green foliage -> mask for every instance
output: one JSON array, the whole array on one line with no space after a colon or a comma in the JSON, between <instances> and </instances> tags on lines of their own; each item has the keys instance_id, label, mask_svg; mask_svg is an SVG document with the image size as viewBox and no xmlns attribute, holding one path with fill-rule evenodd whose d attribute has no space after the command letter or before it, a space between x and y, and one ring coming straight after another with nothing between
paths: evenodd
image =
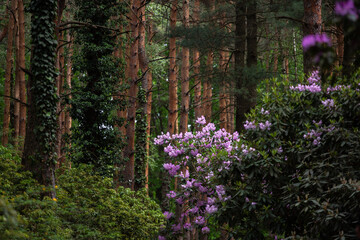
<instances>
[{"instance_id":1,"label":"green foliage","mask_svg":"<svg viewBox=\"0 0 360 240\"><path fill-rule=\"evenodd\" d=\"M322 85L323 91L313 93L308 91L302 92L289 90L289 85L282 81L272 80L263 85L259 92L261 99L258 105L248 116L248 120L256 123L268 121L272 123L270 131L262 131L258 128L248 130L243 134L250 145L256 149L256 153L250 154L240 162L226 179L232 183L234 197L223 219L231 219L230 224L236 231L237 236L241 236L245 239L264 239L264 232L283 234L289 237L294 236L315 239L345 239L354 237L354 224L358 217L360 202L359 174L360 168L358 158L360 151L359 119L360 115L359 103L360 99L358 73L349 80L338 80L338 84L351 83L350 88L343 84L341 90L327 92L328 85ZM335 103L334 107L327 107L321 102L331 98ZM319 134L319 138L310 137L309 133ZM256 203L248 208L247 201ZM264 110L268 110L270 114L264 114ZM236 210L237 215L231 214Z\"/></svg>"},{"instance_id":2,"label":"green foliage","mask_svg":"<svg viewBox=\"0 0 360 240\"><path fill-rule=\"evenodd\" d=\"M57 75L55 68L55 53L57 43L54 37L55 26L54 21L56 13L56 0L44 1L32 0L29 6L29 10L32 14L31 25L32 53L31 66L30 94L31 98L31 106L29 111L28 124L32 125L34 135L30 134L36 140L37 144L36 148L31 151L29 148L33 148L29 142L25 148L25 152L33 152L33 156L25 156L26 158L45 159L47 165L53 165L55 160L54 152L56 128L56 106L57 100L55 82L55 78Z\"/></svg>"},{"instance_id":3,"label":"green foliage","mask_svg":"<svg viewBox=\"0 0 360 240\"><path fill-rule=\"evenodd\" d=\"M30 173L22 170L19 163L19 158L9 149L0 146L0 183L0 200L0 216L0 238L6 240L29 239L33 240L52 239L61 240L82 239L86 240L97 239L150 239L155 236L164 220L158 205L147 197L145 191L132 192L128 189L120 188L117 191L113 189L112 179L94 175L90 166L82 165L77 168L67 170L58 177L57 198L51 199L47 197L41 198L42 193L48 191L45 187L38 185L36 181L32 179Z\"/></svg>"},{"instance_id":4,"label":"green foliage","mask_svg":"<svg viewBox=\"0 0 360 240\"><path fill-rule=\"evenodd\" d=\"M71 231L72 239L151 239L158 231L163 220L163 216L157 204L148 198L145 191L132 192L128 189L120 187L117 191L113 189L112 183L112 179L90 174L92 173L90 166L81 166L77 169L73 169L59 177L59 182L58 201L59 209L58 213L62 220L65 227Z\"/></svg>"},{"instance_id":5,"label":"green foliage","mask_svg":"<svg viewBox=\"0 0 360 240\"><path fill-rule=\"evenodd\" d=\"M136 161L135 170L135 189L144 188L146 182L145 171L147 163L147 152L146 148L147 142L147 135L146 131L147 125L146 115L145 111L146 107L146 91L140 85L138 93L138 103L139 107L136 112L136 126L135 135L136 139L135 152L136 152L135 157L135 163Z\"/></svg>"},{"instance_id":6,"label":"green foliage","mask_svg":"<svg viewBox=\"0 0 360 240\"><path fill-rule=\"evenodd\" d=\"M79 51L74 60L74 70L79 72L79 80L73 86L73 97L71 101L72 107L71 114L75 122L72 139L74 146L73 150L76 154L76 158L73 159L74 162L85 163L91 163L96 167L95 170L107 175L111 175L113 171L112 166L121 158L120 151L120 145L119 135L114 127L118 122L115 116L115 111L120 108L122 99L113 97L120 90L117 87L123 74L119 69L121 69L118 59L115 59L112 55L116 45L115 38L115 32L111 31L112 23L109 18L119 15L123 9L123 3L119 4L114 0L89 1L83 0L77 0L75 3L78 9L75 15L76 20L83 22L89 23L89 26L76 29L76 43L79 44Z\"/></svg>"}]
</instances>

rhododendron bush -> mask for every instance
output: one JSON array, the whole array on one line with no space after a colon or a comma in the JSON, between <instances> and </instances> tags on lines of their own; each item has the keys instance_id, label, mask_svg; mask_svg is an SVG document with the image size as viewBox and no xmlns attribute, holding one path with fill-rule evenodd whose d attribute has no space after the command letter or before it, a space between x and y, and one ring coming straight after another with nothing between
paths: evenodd
<instances>
[{"instance_id":1,"label":"rhododendron bush","mask_svg":"<svg viewBox=\"0 0 360 240\"><path fill-rule=\"evenodd\" d=\"M164 146L164 151L168 154L169 160L163 166L170 176L177 179L177 188L169 192L167 196L176 206L177 209L181 209L180 214L175 214L175 212L167 211L164 214L169 223L167 227L168 236L173 236L197 229L201 234L205 235L211 232L208 223L210 218L218 213L219 209L232 197L226 193L225 186L219 182L219 175L226 174L235 162L241 162L241 155L235 154L239 149L245 154L254 150L242 144L237 132L230 134L223 130L216 130L215 125L211 123L206 124L204 117L197 119L197 124L203 126L202 130L192 133L190 132L171 135L169 133L158 136L155 140L155 144ZM163 235L158 238L162 239Z\"/></svg>"},{"instance_id":2,"label":"rhododendron bush","mask_svg":"<svg viewBox=\"0 0 360 240\"><path fill-rule=\"evenodd\" d=\"M197 119L196 123L202 125L202 129L193 133L189 132L172 135L168 133L158 136L155 140L155 144L162 145L168 157L168 162L162 165L170 176L177 179L176 187L166 194L174 206L163 213L167 220L159 239L172 239L177 236L197 233L203 236L221 230L230 237L245 239L268 239L300 237L319 239L330 239L353 234L353 224L360 210L359 174L360 170L360 135L359 131L360 107L359 79L357 74L350 80L341 80L335 85L322 84L318 71L314 71L306 81L294 86L283 81L269 80L259 88L259 103L250 113L244 125L244 132L240 135L236 132L231 134L223 130L217 130L213 123L206 124L204 118Z\"/></svg>"}]
</instances>

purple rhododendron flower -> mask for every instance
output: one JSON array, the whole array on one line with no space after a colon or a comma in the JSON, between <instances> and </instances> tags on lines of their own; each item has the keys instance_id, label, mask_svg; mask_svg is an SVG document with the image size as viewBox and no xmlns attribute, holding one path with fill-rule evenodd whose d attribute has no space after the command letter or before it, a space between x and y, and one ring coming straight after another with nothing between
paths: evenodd
<instances>
[{"instance_id":1,"label":"purple rhododendron flower","mask_svg":"<svg viewBox=\"0 0 360 240\"><path fill-rule=\"evenodd\" d=\"M173 215L173 213L166 211L163 213L166 219L169 220Z\"/></svg>"},{"instance_id":2,"label":"purple rhododendron flower","mask_svg":"<svg viewBox=\"0 0 360 240\"><path fill-rule=\"evenodd\" d=\"M158 236L158 240L165 240L167 239L163 236Z\"/></svg>"},{"instance_id":3,"label":"purple rhododendron flower","mask_svg":"<svg viewBox=\"0 0 360 240\"><path fill-rule=\"evenodd\" d=\"M202 228L202 233L204 233L205 234L210 232L210 229L209 228L205 226L205 227Z\"/></svg>"},{"instance_id":4,"label":"purple rhododendron flower","mask_svg":"<svg viewBox=\"0 0 360 240\"><path fill-rule=\"evenodd\" d=\"M184 227L184 229L190 230L191 228L191 224L189 223L185 223L183 227Z\"/></svg>"},{"instance_id":5,"label":"purple rhododendron flower","mask_svg":"<svg viewBox=\"0 0 360 240\"><path fill-rule=\"evenodd\" d=\"M167 194L165 195L169 198L175 198L177 194L175 193L177 192L171 191Z\"/></svg>"},{"instance_id":6,"label":"purple rhododendron flower","mask_svg":"<svg viewBox=\"0 0 360 240\"><path fill-rule=\"evenodd\" d=\"M196 121L197 124L204 125L206 124L206 120L204 116L200 116L202 117L199 117Z\"/></svg>"},{"instance_id":7,"label":"purple rhododendron flower","mask_svg":"<svg viewBox=\"0 0 360 240\"><path fill-rule=\"evenodd\" d=\"M349 0L345 1L340 1L336 2L335 7L335 14L336 14L340 16L349 16L354 20L356 21L358 18L358 10L355 5L353 0Z\"/></svg>"},{"instance_id":8,"label":"purple rhododendron flower","mask_svg":"<svg viewBox=\"0 0 360 240\"><path fill-rule=\"evenodd\" d=\"M321 101L324 106L328 108L334 108L335 106L334 100L332 99L327 99L323 101Z\"/></svg>"},{"instance_id":9,"label":"purple rhododendron flower","mask_svg":"<svg viewBox=\"0 0 360 240\"><path fill-rule=\"evenodd\" d=\"M210 214L217 212L218 208L214 205L207 205L206 207L206 211L209 215Z\"/></svg>"},{"instance_id":10,"label":"purple rhododendron flower","mask_svg":"<svg viewBox=\"0 0 360 240\"><path fill-rule=\"evenodd\" d=\"M195 220L195 223L199 225L201 225L205 224L205 218L202 216L197 216Z\"/></svg>"},{"instance_id":11,"label":"purple rhododendron flower","mask_svg":"<svg viewBox=\"0 0 360 240\"><path fill-rule=\"evenodd\" d=\"M324 33L320 34L310 35L308 35L303 38L302 44L304 51L308 51L310 48L315 46L318 45L327 44L325 45L331 46L331 39Z\"/></svg>"}]
</instances>

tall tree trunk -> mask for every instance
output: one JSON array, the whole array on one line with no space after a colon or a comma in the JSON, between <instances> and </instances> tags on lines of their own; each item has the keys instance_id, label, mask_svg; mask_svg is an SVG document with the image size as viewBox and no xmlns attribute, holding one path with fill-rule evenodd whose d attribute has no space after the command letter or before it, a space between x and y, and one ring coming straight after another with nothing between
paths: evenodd
<instances>
[{"instance_id":1,"label":"tall tree trunk","mask_svg":"<svg viewBox=\"0 0 360 240\"><path fill-rule=\"evenodd\" d=\"M66 36L67 42L69 43L68 46L68 52L66 62L67 60L66 77L66 82L67 88L65 93L70 101L72 98L71 94L72 80L72 65L73 45L73 39L69 32L68 32ZM66 133L69 138L71 134L72 120L70 113L71 104L67 104L66 106L65 117L65 133ZM71 143L69 141L69 147L71 147ZM71 167L71 165L68 166Z\"/></svg>"},{"instance_id":2,"label":"tall tree trunk","mask_svg":"<svg viewBox=\"0 0 360 240\"><path fill-rule=\"evenodd\" d=\"M169 57L170 61L169 70L169 104L168 127L168 131L171 135L177 132L176 125L177 118L178 112L177 114L178 109L177 104L178 104L177 89L177 77L176 54L176 37L171 37L169 41ZM177 16L177 0L173 0L172 3L170 13L170 31L174 30L176 26Z\"/></svg>"},{"instance_id":3,"label":"tall tree trunk","mask_svg":"<svg viewBox=\"0 0 360 240\"><path fill-rule=\"evenodd\" d=\"M245 66L245 55L246 33L246 8L244 0L237 0L235 7L236 13L235 26L236 24L235 35L235 72L237 77L236 82L236 90L237 88L236 97L236 125L235 130L239 132L242 130L243 126L242 124L244 120L244 115L245 111L244 106L244 99L240 91L243 87L244 78L243 74L243 70Z\"/></svg>"},{"instance_id":4,"label":"tall tree trunk","mask_svg":"<svg viewBox=\"0 0 360 240\"><path fill-rule=\"evenodd\" d=\"M23 0L18 0L18 10L19 32L19 57L18 61L19 67L19 95L21 103L20 105L19 122L19 136L24 139L25 138L26 126L26 88L25 71L24 73L25 65L25 20L24 5Z\"/></svg>"},{"instance_id":5,"label":"tall tree trunk","mask_svg":"<svg viewBox=\"0 0 360 240\"><path fill-rule=\"evenodd\" d=\"M220 128L229 131L229 123L228 114L230 102L229 93L230 86L228 82L227 82L225 78L226 76L226 70L227 66L228 56L227 52L223 50L220 50L219 53L220 78L220 94L219 98L220 124ZM225 23L224 20L225 15L223 13L220 22L220 28L224 28Z\"/></svg>"},{"instance_id":6,"label":"tall tree trunk","mask_svg":"<svg viewBox=\"0 0 360 240\"><path fill-rule=\"evenodd\" d=\"M55 78L56 74L55 69L55 58L56 42L54 38L54 21L56 13L56 0L47 0L45 5L43 0L32 0L29 7L32 14L31 25L31 36L32 48L31 69L32 75L29 79L29 90L28 101L30 104L27 110L27 120L24 150L22 162L26 170L31 171L40 184L44 185L53 189L46 194L54 198L55 196L55 184L54 169L56 133L56 106L57 98L56 100Z\"/></svg>"},{"instance_id":7,"label":"tall tree trunk","mask_svg":"<svg viewBox=\"0 0 360 240\"><path fill-rule=\"evenodd\" d=\"M176 37L170 37L169 42L169 99L169 103L168 110L169 108L168 119L168 123L167 127L170 134L175 134L177 131L178 104L177 87L177 77L176 54ZM169 209L169 202L166 196L169 190L170 183L170 179L168 175L163 170L162 175L163 182L161 191L162 199L163 199L162 206L163 209ZM170 31L172 31L176 28L177 16L178 0L171 0L170 19Z\"/></svg>"},{"instance_id":8,"label":"tall tree trunk","mask_svg":"<svg viewBox=\"0 0 360 240\"><path fill-rule=\"evenodd\" d=\"M21 70L19 64L19 60L20 56L19 51L20 46L19 31L18 10L18 5L14 13L16 17L16 32L15 36L16 50L16 55L15 74L14 95L15 100L14 105L14 137L15 141L14 142L15 146L20 147L19 144L20 144L19 140L20 132L20 72Z\"/></svg>"},{"instance_id":9,"label":"tall tree trunk","mask_svg":"<svg viewBox=\"0 0 360 240\"><path fill-rule=\"evenodd\" d=\"M213 72L214 52L210 50L208 51L206 65L207 77L203 85L204 91L203 105L204 107L204 115L207 122L211 122L212 110L212 84ZM215 2L214 0L210 0L209 3L209 10L210 12L214 12L215 8ZM209 20L213 20L212 16L211 19Z\"/></svg>"},{"instance_id":10,"label":"tall tree trunk","mask_svg":"<svg viewBox=\"0 0 360 240\"><path fill-rule=\"evenodd\" d=\"M190 98L189 83L189 65L190 57L189 48L183 46L182 51L181 77L181 112L179 129L180 133L186 133L188 129L188 118ZM183 0L182 10L183 12L183 25L185 29L189 29L189 19L190 15L189 4L189 0ZM187 206L186 202L185 204L181 206L177 205L177 213L180 212L182 213ZM190 240L190 231L186 231L184 234L185 239ZM184 221L189 222L189 218L187 216ZM177 214L177 219L181 215ZM182 171L186 171L183 168Z\"/></svg>"},{"instance_id":11,"label":"tall tree trunk","mask_svg":"<svg viewBox=\"0 0 360 240\"><path fill-rule=\"evenodd\" d=\"M194 98L195 110L194 108L195 114L195 119L197 119L203 115L202 111L201 100L201 88L200 67L200 54L199 50L195 48L194 50L193 48L193 58L194 78L194 86L195 84L194 91ZM195 0L194 2L193 15L194 22L194 26L197 27L199 26L200 14L200 0Z\"/></svg>"},{"instance_id":12,"label":"tall tree trunk","mask_svg":"<svg viewBox=\"0 0 360 240\"><path fill-rule=\"evenodd\" d=\"M153 88L152 82L153 78L152 77L152 72L149 72L148 79L147 87L146 104L146 112L147 126L146 131L147 139L146 146L147 156L149 159L150 151L150 143L151 125L151 121L152 101L152 86ZM148 18L149 33L148 34L149 38L149 42L150 46L152 44L153 30L153 26L151 20L151 18ZM150 187L148 186L149 180L149 165L147 160L147 163L145 173L146 180L145 187L147 189Z\"/></svg>"},{"instance_id":13,"label":"tall tree trunk","mask_svg":"<svg viewBox=\"0 0 360 240\"><path fill-rule=\"evenodd\" d=\"M130 52L130 67L129 78L130 82L128 106L128 114L127 119L128 125L126 129L127 143L125 150L125 157L127 161L125 165L124 178L123 186L132 190L134 190L134 171L135 161L134 157L135 137L135 126L136 108L137 86L137 82L138 78L137 73L139 68L138 63L138 49L139 41L138 37L139 31L138 10L142 0L133 0L131 7L131 29L132 33L131 36L132 40Z\"/></svg>"},{"instance_id":14,"label":"tall tree trunk","mask_svg":"<svg viewBox=\"0 0 360 240\"><path fill-rule=\"evenodd\" d=\"M322 21L321 9L321 5L322 1L320 0L303 0L304 9L303 28L303 34L304 36L312 34L316 34L321 33ZM308 73L312 71L314 67L311 58L308 53L304 52L304 73Z\"/></svg>"},{"instance_id":15,"label":"tall tree trunk","mask_svg":"<svg viewBox=\"0 0 360 240\"><path fill-rule=\"evenodd\" d=\"M190 101L189 82L189 48L183 46L182 50L182 54L181 77L181 110L180 125L179 129L181 133L183 133L187 132L188 128L188 121L189 105ZM189 28L189 0L184 0L183 3L183 24L185 28Z\"/></svg>"},{"instance_id":16,"label":"tall tree trunk","mask_svg":"<svg viewBox=\"0 0 360 240\"><path fill-rule=\"evenodd\" d=\"M146 94L145 99L147 100L142 102L143 106L138 106L142 111L141 115L142 119L145 119L146 127L146 141L142 143L145 146L141 146L141 151L145 151L145 159L138 159L143 162L144 166L139 166L134 169L141 170L136 172L136 179L145 179L134 186L136 190L144 187L148 187L148 175L147 177L148 169L148 165L149 143L148 145L150 130L150 126L147 125L150 124L151 110L151 94L152 76L151 71L149 67L149 62L148 57L146 53L146 46L145 48L146 40L146 31L145 6L145 0L141 4L142 7L139 10L139 17L140 21L139 28L139 63L142 74L143 74L142 87ZM140 163L136 162L135 165L140 165ZM150 103L148 102L150 99Z\"/></svg>"},{"instance_id":17,"label":"tall tree trunk","mask_svg":"<svg viewBox=\"0 0 360 240\"><path fill-rule=\"evenodd\" d=\"M6 61L5 77L4 90L4 113L3 128L2 145L4 146L8 144L9 127L10 119L10 97L9 99L11 92L11 80L13 61L12 53L13 45L13 39L15 27L15 20L13 15L9 14L8 32L7 46ZM11 5L11 12L15 12L16 7L17 3L17 0L12 0Z\"/></svg>"},{"instance_id":18,"label":"tall tree trunk","mask_svg":"<svg viewBox=\"0 0 360 240\"><path fill-rule=\"evenodd\" d=\"M60 167L63 163L65 159L62 153L62 149L64 146L63 139L63 135L65 127L65 115L62 102L61 96L63 92L63 85L64 77L63 79L64 74L63 69L64 71L64 50L63 46L64 38L63 32L60 32L59 26L61 22L62 16L63 11L65 6L65 0L58 0L57 15L55 32L57 40L57 44L56 67L58 69L59 73L56 79L57 95L59 99L57 103L57 142L56 146L57 158L57 163L56 168Z\"/></svg>"}]
</instances>

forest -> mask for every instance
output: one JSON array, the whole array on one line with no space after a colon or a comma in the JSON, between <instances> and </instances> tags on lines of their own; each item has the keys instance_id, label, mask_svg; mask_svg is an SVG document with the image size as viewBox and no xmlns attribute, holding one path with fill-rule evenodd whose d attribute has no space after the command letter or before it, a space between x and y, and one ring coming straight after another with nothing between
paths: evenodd
<instances>
[{"instance_id":1,"label":"forest","mask_svg":"<svg viewBox=\"0 0 360 240\"><path fill-rule=\"evenodd\" d=\"M0 186L0 240L107 240L111 239L206 240L345 240L360 239L360 0L0 0Z\"/></svg>"}]
</instances>

